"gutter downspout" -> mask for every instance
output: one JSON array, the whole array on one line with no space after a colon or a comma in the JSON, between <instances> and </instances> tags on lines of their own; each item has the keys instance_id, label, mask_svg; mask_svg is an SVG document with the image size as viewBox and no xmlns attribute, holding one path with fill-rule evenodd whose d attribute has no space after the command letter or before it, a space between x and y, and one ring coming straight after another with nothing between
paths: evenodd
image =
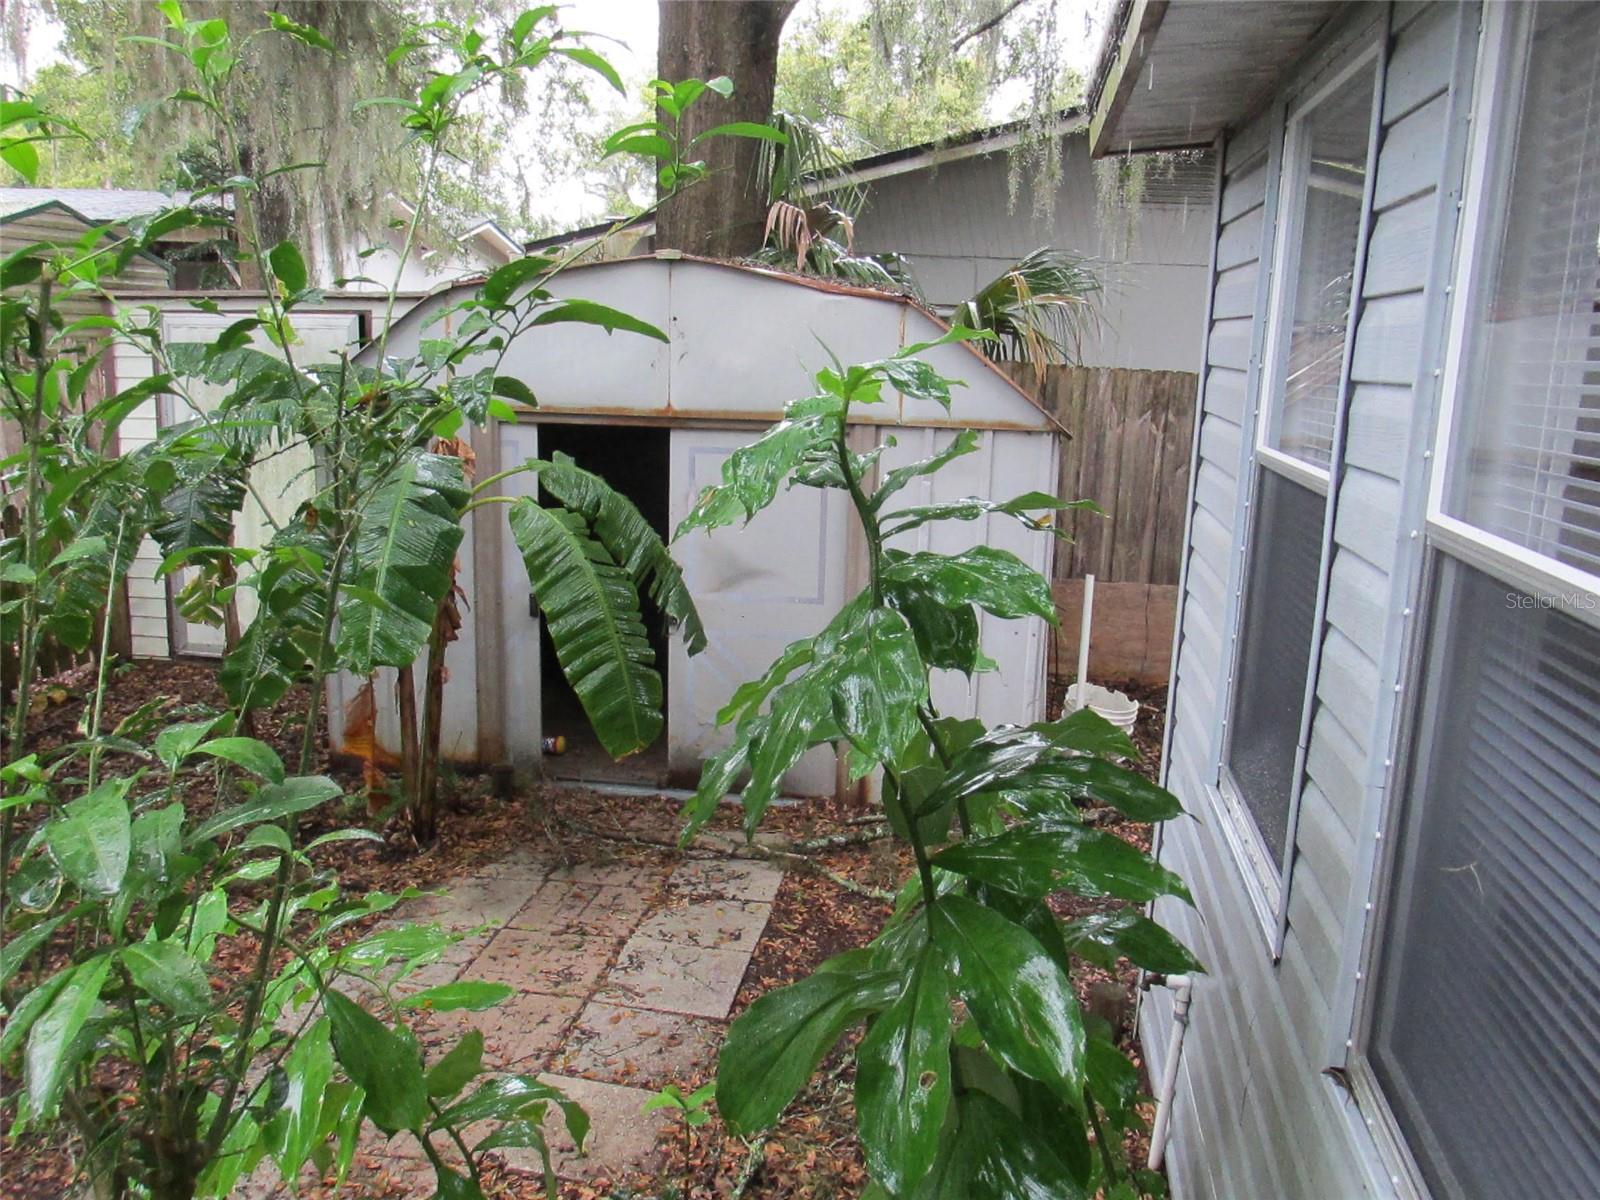
<instances>
[{"instance_id":1,"label":"gutter downspout","mask_svg":"<svg viewBox=\"0 0 1600 1200\"><path fill-rule=\"evenodd\" d=\"M1157 1097L1157 1109L1151 1133L1147 1167L1153 1172L1161 1169L1171 1128L1171 1115L1182 1051L1189 1020L1189 1012L1192 1000L1192 979L1188 974L1147 976L1142 985L1146 988L1162 984L1173 992L1173 1023L1169 1036L1162 1078Z\"/></svg>"}]
</instances>

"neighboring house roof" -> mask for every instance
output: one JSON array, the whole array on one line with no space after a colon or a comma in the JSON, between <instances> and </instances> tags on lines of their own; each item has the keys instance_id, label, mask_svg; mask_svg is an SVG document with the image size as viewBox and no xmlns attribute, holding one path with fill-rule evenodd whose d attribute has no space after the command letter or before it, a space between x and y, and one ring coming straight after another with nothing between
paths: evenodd
<instances>
[{"instance_id":1,"label":"neighboring house roof","mask_svg":"<svg viewBox=\"0 0 1600 1200\"><path fill-rule=\"evenodd\" d=\"M117 222L103 218L92 219L61 200L52 198L38 200L26 207L11 202L10 193L30 193L30 199L53 190L47 189L0 188L0 242L12 247L41 243L55 244L76 242L87 230ZM147 251L142 251L121 270L119 278L123 283L146 287L165 287L169 280L169 268L165 261Z\"/></svg>"},{"instance_id":2,"label":"neighboring house roof","mask_svg":"<svg viewBox=\"0 0 1600 1200\"><path fill-rule=\"evenodd\" d=\"M153 190L22 187L2 187L0 191L0 218L10 217L53 203L62 205L92 224L117 223L156 213L168 208L188 204L192 193L181 191L170 194Z\"/></svg>"},{"instance_id":3,"label":"neighboring house roof","mask_svg":"<svg viewBox=\"0 0 1600 1200\"><path fill-rule=\"evenodd\" d=\"M1298 0L1294 3L1264 4L1256 0L1119 0L1089 91L1091 151L1097 155L1209 146L1222 131L1243 121L1266 102L1300 54L1344 5L1338 0Z\"/></svg>"},{"instance_id":4,"label":"neighboring house roof","mask_svg":"<svg viewBox=\"0 0 1600 1200\"><path fill-rule=\"evenodd\" d=\"M1005 151L1020 143L1030 133L1030 121L1022 119L980 128L946 138L863 157L819 177L819 185L846 187L922 170L932 166ZM644 237L654 232L655 214L653 208L627 220L615 218L525 242L525 249L531 252L591 241L613 232L630 232ZM1047 120L1048 132L1059 137L1085 127L1085 114L1080 108L1072 107L1060 111Z\"/></svg>"}]
</instances>

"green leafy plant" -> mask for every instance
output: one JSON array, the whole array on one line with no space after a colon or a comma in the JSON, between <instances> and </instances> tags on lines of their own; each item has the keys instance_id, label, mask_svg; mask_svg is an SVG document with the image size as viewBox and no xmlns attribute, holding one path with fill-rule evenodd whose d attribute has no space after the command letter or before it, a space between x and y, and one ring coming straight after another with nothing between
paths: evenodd
<instances>
[{"instance_id":1,"label":"green leafy plant","mask_svg":"<svg viewBox=\"0 0 1600 1200\"><path fill-rule=\"evenodd\" d=\"M1099 315L1096 303L1102 290L1100 280L1083 259L1067 251L1046 247L1031 252L955 308L953 322L995 335L980 346L994 360L1029 362L1041 367L1049 363L1070 363L1080 361L1083 336L1099 327Z\"/></svg>"},{"instance_id":2,"label":"green leafy plant","mask_svg":"<svg viewBox=\"0 0 1600 1200\"><path fill-rule=\"evenodd\" d=\"M602 145L606 157L625 152L654 162L659 189L666 196L704 178L710 171L703 160L687 157L702 143L717 137L750 137L773 145L787 142L787 134L771 125L752 122L734 122L717 125L686 139L683 133L683 121L689 110L709 92L725 98L733 94L734 82L723 75L708 80L688 79L679 82L657 79L650 82L649 91L660 117L632 124L615 131Z\"/></svg>"},{"instance_id":3,"label":"green leafy plant","mask_svg":"<svg viewBox=\"0 0 1600 1200\"><path fill-rule=\"evenodd\" d=\"M647 591L698 651L705 635L667 548L627 499L568 460L517 465L543 474L548 506L493 495L499 477L473 480L456 433L536 403L529 383L497 372L510 340L537 327L581 322L628 335L664 336L628 314L585 300L556 298L546 286L565 262L537 257L508 264L451 311L461 319L407 360L386 355L390 310L369 361L300 362L295 321L322 298L295 243L261 244L251 212L272 174L310 164L250 170L232 127L244 45L256 37L291 37L325 53L333 48L317 30L280 16L240 38L224 20L190 20L176 0L162 0L165 35L147 40L190 73L171 100L212 114L230 176L181 207L67 244L11 248L0 262L0 403L22 433L23 451L0 466L19 503L15 535L0 540L0 634L17 649L14 706L0 770L0 998L7 1011L0 1060L19 1073L18 1131L70 1127L81 1145L79 1165L97 1197L224 1196L268 1159L291 1182L308 1161L342 1179L363 1127L416 1138L435 1170L440 1196L479 1197L479 1155L499 1147L533 1147L549 1164L542 1123L554 1108L580 1146L588 1124L580 1108L532 1077L483 1075L482 1037L471 1033L430 1064L409 1022L416 1013L497 1004L507 988L467 981L416 991L406 980L454 940L433 926L366 926L403 896L346 896L320 860L324 844L376 834L345 829L305 842L300 818L340 799L338 785L312 772L325 679L392 666L404 677L425 650L430 678L440 675L464 518L503 502L553 628L558 654L608 748L620 755L643 747L659 732L660 680L640 639L639 595ZM102 719L114 665L112 604L141 538L161 546L164 572L187 571L183 611L227 629L221 680L231 710L163 727L154 701L107 730ZM117 308L104 282L173 229L217 222L224 190L239 228L240 258L264 283L264 302L206 343L168 344L159 311ZM428 61L418 93L391 102L415 138L431 182L468 98L560 53L618 83L610 66L558 27L550 7L526 12L496 41L468 25L431 24L397 52ZM32 754L26 744L39 647L49 640L95 654L95 680L75 742ZM263 457L303 452L313 492L291 516L254 495L273 530L264 547L235 545L237 519ZM408 799L422 837L432 837L439 698L430 688L419 741L413 704ZM305 688L296 766L250 734L250 715ZM162 392L181 415L150 446L122 457L107 452L123 419ZM32 143L63 128L28 102L0 110L6 162L26 167ZM154 377L100 399L98 364L120 343L150 356ZM253 945L248 968L222 967L218 948L239 938ZM255 592L256 616L241 624L237 598ZM195 802L202 785L218 797L214 812ZM403 240L411 248L425 196Z\"/></svg>"},{"instance_id":4,"label":"green leafy plant","mask_svg":"<svg viewBox=\"0 0 1600 1200\"><path fill-rule=\"evenodd\" d=\"M718 719L734 729L730 745L709 761L686 811L688 839L741 777L747 831L753 833L790 767L813 745L836 744L853 780L879 773L886 817L917 863L887 927L869 946L835 956L810 977L758 999L733 1025L718 1062L716 1105L732 1131L746 1136L772 1125L847 1029L866 1023L856 1053L856 1105L860 1135L878 1195L971 1198L1131 1195L1157 1186L1124 1163L1119 1134L1137 1123L1137 1073L1103 1026L1083 1013L1070 982L1075 958L1110 968L1122 957L1155 971L1196 971L1200 965L1172 936L1134 908L1061 922L1047 903L1057 891L1137 905L1167 894L1189 899L1181 879L1127 842L1082 820L1078 804L1093 797L1139 822L1178 816L1176 798L1117 761L1138 754L1128 738L1089 710L1027 726L986 726L937 713L928 686L932 670L990 670L979 642L978 610L1003 619L1056 619L1048 581L1012 553L980 544L954 555L900 548L900 536L929 522L960 522L999 512L1051 537L1053 512L1069 505L1043 494L901 506L901 492L979 446L969 430L932 458L883 471L876 451L854 452L845 436L853 407L880 403L893 392L950 406L952 385L919 356L935 345L985 336L959 327L935 343L911 346L889 359L817 372L818 394L789 403L784 420L727 459L720 484L705 491L678 536L748 520L788 485L834 488L847 494L868 547L869 583L817 636L789 645L765 676L738 689Z\"/></svg>"}]
</instances>

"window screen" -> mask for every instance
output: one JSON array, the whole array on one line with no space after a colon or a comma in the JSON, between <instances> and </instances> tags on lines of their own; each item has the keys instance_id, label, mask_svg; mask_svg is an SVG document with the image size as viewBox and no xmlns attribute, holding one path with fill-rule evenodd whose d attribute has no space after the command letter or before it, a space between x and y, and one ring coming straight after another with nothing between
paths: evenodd
<instances>
[{"instance_id":1,"label":"window screen","mask_svg":"<svg viewBox=\"0 0 1600 1200\"><path fill-rule=\"evenodd\" d=\"M1539 4L1523 15L1531 24L1522 66L1523 89L1513 143L1508 138L1499 171L1498 242L1486 248L1489 262L1469 336L1474 358L1467 372L1465 443L1456 448L1451 514L1523 546L1590 572L1600 573L1600 4Z\"/></svg>"},{"instance_id":2,"label":"window screen","mask_svg":"<svg viewBox=\"0 0 1600 1200\"><path fill-rule=\"evenodd\" d=\"M1284 317L1289 323L1281 350L1281 394L1267 444L1284 453L1325 469L1330 464L1355 266L1368 152L1374 79L1371 66L1356 72L1298 121L1289 145L1298 156L1299 205L1290 228L1298 237L1286 264L1294 288Z\"/></svg>"},{"instance_id":3,"label":"window screen","mask_svg":"<svg viewBox=\"0 0 1600 1200\"><path fill-rule=\"evenodd\" d=\"M1446 560L1433 611L1424 714L1432 742L1419 748L1398 855L1397 878L1381 952L1381 984L1370 1056L1380 1083L1436 1197L1593 1197L1600 1174L1600 632L1549 602L1522 594L1466 565Z\"/></svg>"},{"instance_id":4,"label":"window screen","mask_svg":"<svg viewBox=\"0 0 1600 1200\"><path fill-rule=\"evenodd\" d=\"M1230 775L1276 862L1281 860L1287 835L1288 812L1314 625L1326 500L1319 494L1270 470L1262 469L1250 549L1250 584L1244 607L1228 757Z\"/></svg>"}]
</instances>

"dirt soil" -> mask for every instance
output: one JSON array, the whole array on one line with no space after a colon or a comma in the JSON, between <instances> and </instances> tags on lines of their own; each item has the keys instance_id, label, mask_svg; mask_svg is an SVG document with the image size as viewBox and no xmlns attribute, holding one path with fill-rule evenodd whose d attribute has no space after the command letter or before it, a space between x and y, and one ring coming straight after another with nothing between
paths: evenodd
<instances>
[{"instance_id":1,"label":"dirt soil","mask_svg":"<svg viewBox=\"0 0 1600 1200\"><path fill-rule=\"evenodd\" d=\"M438 844L422 850L397 823L368 815L388 798L368 795L358 767L328 762L319 748L311 770L332 773L353 798L318 811L311 833L360 823L383 828L386 840L332 843L323 858L350 891L428 888L476 869L518 847L552 850L574 861L637 855L675 856L659 832L675 819L676 802L664 797L616 796L570 787L541 786L526 794L498 796L487 775L459 774L445 778L447 801ZM836 1049L775 1129L749 1143L726 1133L715 1120L686 1141L680 1126L662 1136L665 1167L655 1176L561 1186L561 1200L678 1200L739 1197L838 1200L859 1196L868 1178L855 1138L849 1042ZM828 843L788 870L741 986L735 1015L768 990L806 976L827 957L871 940L892 909L883 897L914 869L909 854L887 840L870 840L869 813L836 803L809 803L772 809L762 829L789 842ZM108 729L146 703L161 704L161 723L198 717L223 703L210 664L140 662L117 675L103 720ZM55 1200L73 1187L72 1147L62 1138L28 1137L16 1143L0 1134L0 1199ZM30 748L45 748L71 741L93 678L83 669L57 679L30 732ZM1124 1043L1139 1062L1131 1027L1137 971L1124 962L1116 978L1083 964L1073 981L1086 1004L1120 1024ZM1142 704L1135 740L1144 755L1137 768L1153 775L1160 754L1166 690L1111 682ZM298 755L304 697L293 695L258 721L257 735L275 744L292 770ZM491 1167L485 1179L490 1196L533 1199L545 1195L540 1179ZM1150 829L1118 821L1108 809L1087 814L1099 825L1148 850ZM379 1177L347 1181L343 1197L401 1196ZM254 950L242 936L219 948L219 969L247 962ZM0 1127L12 1124L16 1080L0 1077ZM188 801L196 815L215 807L215 796L199 777ZM1061 915L1090 911L1100 904L1057 897ZM724 807L712 828L738 829L738 811ZM1066 681L1051 679L1050 708L1057 712ZM685 1092L704 1081L682 1080Z\"/></svg>"}]
</instances>

